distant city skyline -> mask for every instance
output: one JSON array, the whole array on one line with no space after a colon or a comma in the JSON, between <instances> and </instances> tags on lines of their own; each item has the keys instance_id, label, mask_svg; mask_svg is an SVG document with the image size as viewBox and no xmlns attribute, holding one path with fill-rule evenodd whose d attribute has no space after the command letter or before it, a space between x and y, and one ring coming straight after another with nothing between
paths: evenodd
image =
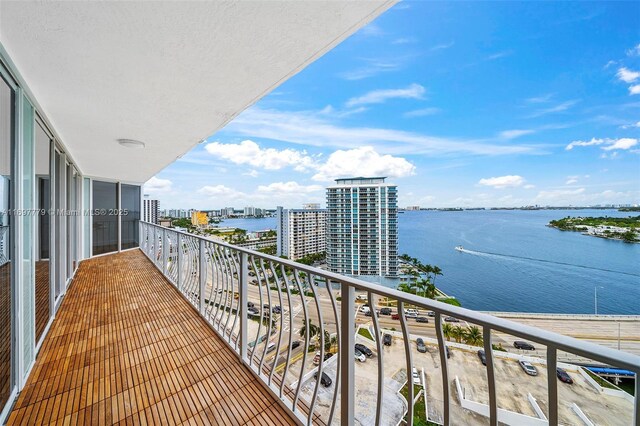
<instances>
[{"instance_id":1,"label":"distant city skyline","mask_svg":"<svg viewBox=\"0 0 640 426\"><path fill-rule=\"evenodd\" d=\"M497 207L637 204L640 200L640 42L637 29L638 3L462 3L402 2L293 77L148 182L144 191L159 199L163 208L219 209L230 205L297 208L306 202L324 203L324 191L334 178L383 174L399 186L399 206L444 207Z\"/></svg>"}]
</instances>

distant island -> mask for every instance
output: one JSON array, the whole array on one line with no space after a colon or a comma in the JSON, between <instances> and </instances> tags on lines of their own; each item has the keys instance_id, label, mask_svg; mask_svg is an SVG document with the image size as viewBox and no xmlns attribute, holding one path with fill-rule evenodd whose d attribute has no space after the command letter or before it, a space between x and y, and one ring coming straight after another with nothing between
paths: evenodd
<instances>
[{"instance_id":1,"label":"distant island","mask_svg":"<svg viewBox=\"0 0 640 426\"><path fill-rule=\"evenodd\" d=\"M629 243L640 243L639 235L640 227L640 216L635 217L618 218L608 217L567 217L562 219L549 221L548 226L564 231L573 231L580 232L587 235L603 238L620 240Z\"/></svg>"}]
</instances>

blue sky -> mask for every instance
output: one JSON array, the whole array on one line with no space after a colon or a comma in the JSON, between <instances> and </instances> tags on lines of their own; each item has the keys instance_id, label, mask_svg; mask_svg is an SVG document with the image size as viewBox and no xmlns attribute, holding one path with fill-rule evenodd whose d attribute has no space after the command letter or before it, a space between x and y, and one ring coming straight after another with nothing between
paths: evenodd
<instances>
[{"instance_id":1,"label":"blue sky","mask_svg":"<svg viewBox=\"0 0 640 426\"><path fill-rule=\"evenodd\" d=\"M220 208L226 206L297 207L306 202L324 202L324 187L335 178L356 175L383 175L399 185L400 206L419 205L423 207L557 205L640 203L640 2L489 2L401 2L289 80L147 183L144 191L160 199L162 208Z\"/></svg>"}]
</instances>

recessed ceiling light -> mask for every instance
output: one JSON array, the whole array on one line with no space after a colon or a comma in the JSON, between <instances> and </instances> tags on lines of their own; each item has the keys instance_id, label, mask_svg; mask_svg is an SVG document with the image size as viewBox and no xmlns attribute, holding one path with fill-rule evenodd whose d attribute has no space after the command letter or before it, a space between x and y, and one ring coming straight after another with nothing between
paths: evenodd
<instances>
[{"instance_id":1,"label":"recessed ceiling light","mask_svg":"<svg viewBox=\"0 0 640 426\"><path fill-rule=\"evenodd\" d=\"M117 140L119 144L125 147L132 148L144 148L146 144L142 142L137 140L127 139L119 139Z\"/></svg>"}]
</instances>

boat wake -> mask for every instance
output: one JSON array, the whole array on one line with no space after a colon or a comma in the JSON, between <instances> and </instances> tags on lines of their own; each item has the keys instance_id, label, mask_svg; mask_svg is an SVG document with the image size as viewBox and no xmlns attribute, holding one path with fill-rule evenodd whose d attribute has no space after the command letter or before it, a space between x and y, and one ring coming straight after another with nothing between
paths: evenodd
<instances>
[{"instance_id":1,"label":"boat wake","mask_svg":"<svg viewBox=\"0 0 640 426\"><path fill-rule=\"evenodd\" d=\"M454 250L464 253L481 256L489 256L510 259L524 260L557 265L581 268L584 269L620 274L631 276L640 277L640 274L602 268L593 267L584 265L561 262L542 259L520 256L511 255L482 251L478 251L466 249L461 246L457 246Z\"/></svg>"}]
</instances>

